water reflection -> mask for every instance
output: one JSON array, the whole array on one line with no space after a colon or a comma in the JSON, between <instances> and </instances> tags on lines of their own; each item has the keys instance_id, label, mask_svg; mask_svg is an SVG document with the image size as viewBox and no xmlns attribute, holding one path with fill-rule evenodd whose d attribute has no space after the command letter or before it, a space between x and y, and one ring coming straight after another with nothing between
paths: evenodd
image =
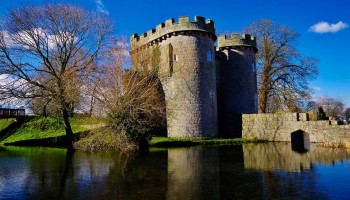
<instances>
[{"instance_id":1,"label":"water reflection","mask_svg":"<svg viewBox=\"0 0 350 200\"><path fill-rule=\"evenodd\" d=\"M334 148L329 148L318 146L315 144L310 144L310 148L312 150L305 153L301 153L293 151L291 147L292 143L285 143L282 142L278 143L268 143L263 145L259 144L243 144L244 160L244 164L245 168L249 169L266 170L270 171L273 170L281 170L289 172L300 172L303 170L308 170L312 169L313 164L317 163L324 164L334 164L334 163L350 159L350 149Z\"/></svg>"},{"instance_id":2,"label":"water reflection","mask_svg":"<svg viewBox=\"0 0 350 200\"><path fill-rule=\"evenodd\" d=\"M92 153L76 152L72 154L63 149L33 148L26 148L10 147L0 153L0 195L0 199L24 199L28 198L33 199L126 199L155 199L164 199L166 192L163 188L159 190L153 188L161 188L167 185L167 156L166 152L162 152L146 157L127 156L115 151L97 152Z\"/></svg>"},{"instance_id":3,"label":"water reflection","mask_svg":"<svg viewBox=\"0 0 350 200\"><path fill-rule=\"evenodd\" d=\"M5 147L0 152L0 199L142 199L240 199L317 199L337 198L341 195L350 195L350 192L346 189L350 178L350 169L344 167L341 171L337 167L337 172L341 173L343 180L336 179L338 188L332 188L332 182L322 181L325 176L327 180L329 172L334 172L332 168L326 168L326 170L315 163L324 163L330 166L337 165L336 163L350 158L350 152L343 149L334 149L311 146L311 151L303 154L292 151L290 143L269 143L267 144L248 144L241 146L213 147L200 147L164 149L155 149L145 155L125 155L115 151L96 152L92 153L78 152L72 154L63 149ZM347 191L342 193L333 191L343 191ZM343 163L350 165L349 161Z\"/></svg>"},{"instance_id":4,"label":"water reflection","mask_svg":"<svg viewBox=\"0 0 350 200\"><path fill-rule=\"evenodd\" d=\"M219 184L220 180L219 173L219 152L217 148L191 147L193 148L185 148L181 149L177 148L168 150L168 186L167 199L171 200L174 199L216 199L219 195ZM206 183L212 183L210 184L204 184Z\"/></svg>"},{"instance_id":5,"label":"water reflection","mask_svg":"<svg viewBox=\"0 0 350 200\"><path fill-rule=\"evenodd\" d=\"M244 170L243 153L242 146L232 146L228 147L214 147L210 148L206 147L178 148L168 150L168 186L167 199L206 199L210 200L217 199L254 199L262 196L263 190L259 173L253 172L245 173Z\"/></svg>"}]
</instances>

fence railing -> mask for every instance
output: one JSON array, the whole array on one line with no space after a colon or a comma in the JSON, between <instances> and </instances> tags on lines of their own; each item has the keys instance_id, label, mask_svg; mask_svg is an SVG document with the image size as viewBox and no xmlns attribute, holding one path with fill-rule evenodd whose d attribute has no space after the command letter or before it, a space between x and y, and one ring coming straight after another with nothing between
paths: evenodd
<instances>
[{"instance_id":1,"label":"fence railing","mask_svg":"<svg viewBox=\"0 0 350 200\"><path fill-rule=\"evenodd\" d=\"M0 108L0 118L13 118L24 117L25 115L25 109L14 109Z\"/></svg>"}]
</instances>

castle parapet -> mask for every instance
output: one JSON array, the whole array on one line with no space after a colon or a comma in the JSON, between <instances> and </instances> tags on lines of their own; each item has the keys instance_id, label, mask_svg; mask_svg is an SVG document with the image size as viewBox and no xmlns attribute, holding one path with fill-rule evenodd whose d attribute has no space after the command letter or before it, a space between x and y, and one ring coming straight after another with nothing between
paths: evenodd
<instances>
[{"instance_id":1,"label":"castle parapet","mask_svg":"<svg viewBox=\"0 0 350 200\"><path fill-rule=\"evenodd\" d=\"M252 47L256 52L257 50L257 46L256 39L255 37L248 34L243 34L241 38L239 35L240 34L232 34L231 37L225 36L227 35L222 35L218 37L218 46L219 48L230 47L243 46L248 47Z\"/></svg>"},{"instance_id":2,"label":"castle parapet","mask_svg":"<svg viewBox=\"0 0 350 200\"><path fill-rule=\"evenodd\" d=\"M172 18L165 21L165 23L162 23L156 26L156 29L152 29L140 35L136 34L133 34L130 39L131 43L131 52L147 44L155 42L159 42L173 35L180 34L187 31L193 31L206 32L211 34L216 41L214 21L207 19L206 21L204 17L196 16L195 17L193 22L189 21L189 17L185 16L186 17L179 17L177 22Z\"/></svg>"}]
</instances>

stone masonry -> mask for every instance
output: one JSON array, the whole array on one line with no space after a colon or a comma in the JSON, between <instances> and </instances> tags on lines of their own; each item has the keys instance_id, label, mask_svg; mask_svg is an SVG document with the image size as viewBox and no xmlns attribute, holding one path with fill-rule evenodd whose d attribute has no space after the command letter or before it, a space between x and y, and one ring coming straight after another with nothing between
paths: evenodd
<instances>
[{"instance_id":1,"label":"stone masonry","mask_svg":"<svg viewBox=\"0 0 350 200\"><path fill-rule=\"evenodd\" d=\"M158 73L165 94L168 137L218 137L218 119L223 118L218 116L219 109L219 115L236 117L242 113L256 113L257 109L256 94L257 96L255 64L256 42L255 38L244 34L242 38L235 34L230 37L220 35L217 50L214 44L217 38L213 21L202 17L196 17L192 23L188 17L180 17L176 23L174 19L167 20L156 27L141 35L135 34L131 36L131 47L130 52L134 69L154 71ZM229 137L234 137L234 133L241 132L241 122L238 127L232 123L226 123L222 130L227 130Z\"/></svg>"},{"instance_id":2,"label":"stone masonry","mask_svg":"<svg viewBox=\"0 0 350 200\"><path fill-rule=\"evenodd\" d=\"M218 67L217 69L218 93L219 131L223 137L241 137L242 126L241 117L242 113L248 114L257 113L258 104L256 72L256 64L255 55L257 51L255 38L244 33L241 39L238 34L234 34L229 38L225 35L218 37Z\"/></svg>"},{"instance_id":3,"label":"stone masonry","mask_svg":"<svg viewBox=\"0 0 350 200\"><path fill-rule=\"evenodd\" d=\"M350 140L350 125L340 125L335 121L330 121L326 120L322 121L308 121L307 113L280 113L276 114L243 114L242 119L243 125L242 138L254 139L253 138L271 141L284 141L291 142L291 134L296 132L301 131L307 134L309 142L320 143L342 143Z\"/></svg>"}]
</instances>

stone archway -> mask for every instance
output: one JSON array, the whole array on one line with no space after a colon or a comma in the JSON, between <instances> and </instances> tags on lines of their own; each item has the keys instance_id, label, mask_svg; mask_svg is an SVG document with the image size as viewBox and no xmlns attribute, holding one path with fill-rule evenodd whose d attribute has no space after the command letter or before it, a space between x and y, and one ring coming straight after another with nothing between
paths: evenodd
<instances>
[{"instance_id":1,"label":"stone archway","mask_svg":"<svg viewBox=\"0 0 350 200\"><path fill-rule=\"evenodd\" d=\"M310 149L310 142L309 133L306 133L305 131L298 129L300 130L295 131L291 133L291 140L292 150L300 153L304 153L309 151Z\"/></svg>"}]
</instances>

